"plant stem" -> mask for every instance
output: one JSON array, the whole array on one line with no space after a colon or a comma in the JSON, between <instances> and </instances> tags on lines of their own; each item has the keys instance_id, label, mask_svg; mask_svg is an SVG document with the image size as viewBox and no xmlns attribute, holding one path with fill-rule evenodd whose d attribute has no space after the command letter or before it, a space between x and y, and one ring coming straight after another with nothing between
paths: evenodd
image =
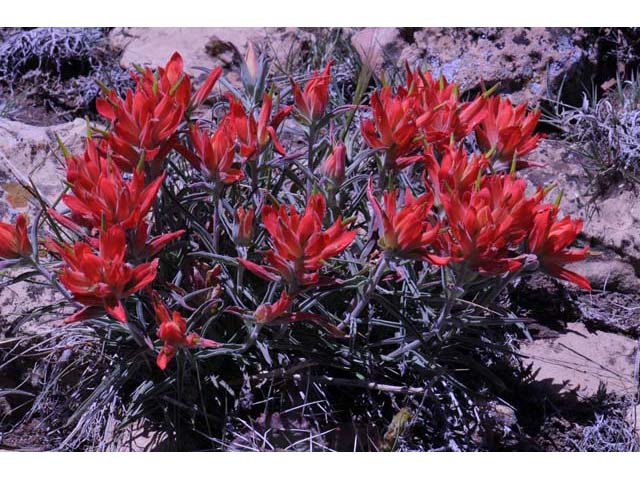
<instances>
[{"instance_id":1,"label":"plant stem","mask_svg":"<svg viewBox=\"0 0 640 480\"><path fill-rule=\"evenodd\" d=\"M361 298L354 308L349 314L347 318L337 327L341 328L348 323L350 327L350 336L354 339L357 329L357 318L364 308L368 305L375 290L386 270L387 264L388 263L386 254L379 262L375 270L371 276L366 289Z\"/></svg>"},{"instance_id":2,"label":"plant stem","mask_svg":"<svg viewBox=\"0 0 640 480\"><path fill-rule=\"evenodd\" d=\"M307 163L309 171L313 174L315 167L313 160L313 147L315 142L316 132L315 124L313 123L309 126L308 143L308 159ZM311 178L307 177L306 188L308 197L310 195L313 187L312 180Z\"/></svg>"}]
</instances>

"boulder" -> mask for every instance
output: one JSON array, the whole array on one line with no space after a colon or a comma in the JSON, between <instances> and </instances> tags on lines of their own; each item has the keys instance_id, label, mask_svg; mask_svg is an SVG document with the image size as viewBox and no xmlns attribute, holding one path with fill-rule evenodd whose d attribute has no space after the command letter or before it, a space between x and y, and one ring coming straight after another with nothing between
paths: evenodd
<instances>
[{"instance_id":1,"label":"boulder","mask_svg":"<svg viewBox=\"0 0 640 480\"><path fill-rule=\"evenodd\" d=\"M542 168L530 168L522 171L522 175L530 184L531 193L537 186L556 185L555 191L564 193L560 206L563 214L584 219L583 235L590 244L600 250L608 250L617 254L619 260L631 264L635 270L640 263L640 197L626 184L613 185L606 194L592 198L589 186L590 181L581 164L584 160L563 141L547 139L541 142L539 148L526 157L530 160L545 164ZM604 269L612 267L615 271L613 277L627 277L619 282L626 288L636 288L636 280L628 277L629 270L618 263L604 262L602 271L598 274L603 280L608 274ZM592 267L584 267L589 269L591 273L595 273ZM553 199L553 191L548 197ZM588 262L594 261L593 256Z\"/></svg>"},{"instance_id":2,"label":"boulder","mask_svg":"<svg viewBox=\"0 0 640 480\"><path fill-rule=\"evenodd\" d=\"M521 353L527 357L524 362L531 365L536 375L536 380L550 385L560 394L573 393L582 398L590 397L598 392L600 384L604 385L608 392L623 396L635 393L637 387L634 376L637 351L637 342L627 336L599 331L591 332L581 323L569 323L565 331L553 339L541 339L521 344Z\"/></svg>"},{"instance_id":3,"label":"boulder","mask_svg":"<svg viewBox=\"0 0 640 480\"><path fill-rule=\"evenodd\" d=\"M580 46L585 35L580 29L548 28L366 28L352 36L352 43L365 61L369 60L377 69L399 67L407 60L412 66L418 64L436 74L443 73L448 79L457 81L463 90L478 90L482 80L489 86L500 82L500 91L511 95L515 102L538 103L544 96L556 95L562 84L564 95L576 95L580 87L580 81L593 67L592 53L585 50Z\"/></svg>"},{"instance_id":4,"label":"boulder","mask_svg":"<svg viewBox=\"0 0 640 480\"><path fill-rule=\"evenodd\" d=\"M82 150L86 127L85 122L81 119L59 125L48 127L33 126L0 118L0 221L11 222L18 213L28 213L31 218L41 206L21 184L31 178L46 202L53 202L63 190L64 171L62 167L63 158L55 138L57 134L74 154ZM59 315L51 315L37 309L57 303L62 296L47 286L22 282L0 288L0 336L20 318L31 312L35 313L30 320L20 325L20 332L30 334L41 334L55 326L46 322L60 319ZM15 276L20 275L20 271L12 270L5 273ZM3 276L2 283L8 279Z\"/></svg>"},{"instance_id":5,"label":"boulder","mask_svg":"<svg viewBox=\"0 0 640 480\"><path fill-rule=\"evenodd\" d=\"M270 57L283 64L295 59L294 53L297 45L310 41L314 36L309 32L294 28L239 28L235 27L191 28L153 28L138 27L134 28L116 28L111 32L110 37L113 46L122 50L121 65L128 69L134 64L156 66L164 66L175 50L181 53L185 63L185 71L198 79L204 76L203 70L208 71L217 66L233 67L229 81L237 82L239 59L245 55L250 41L262 47Z\"/></svg>"},{"instance_id":6,"label":"boulder","mask_svg":"<svg viewBox=\"0 0 640 480\"><path fill-rule=\"evenodd\" d=\"M0 118L0 221L10 221L15 214L25 212L33 213L39 208L34 198L21 186L21 182L27 182L30 177L46 201L53 201L63 189L64 172L63 167L63 157L55 138L56 134L73 153L81 152L83 145L83 139L86 135L86 122L79 118L71 122L47 127L35 126Z\"/></svg>"}]
</instances>

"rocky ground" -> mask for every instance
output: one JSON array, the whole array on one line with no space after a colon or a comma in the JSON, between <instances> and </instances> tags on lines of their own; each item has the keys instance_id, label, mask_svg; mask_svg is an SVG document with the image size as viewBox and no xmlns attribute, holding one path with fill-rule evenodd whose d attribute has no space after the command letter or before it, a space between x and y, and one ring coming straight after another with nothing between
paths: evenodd
<instances>
[{"instance_id":1,"label":"rocky ground","mask_svg":"<svg viewBox=\"0 0 640 480\"><path fill-rule=\"evenodd\" d=\"M582 167L585 161L556 129L545 127L550 134L532 159L546 165L545 169L530 169L526 175L532 186L553 183L565 193L561 205L565 213L586 218L582 241L591 245L595 254L576 268L595 288L590 295L536 276L515 285L507 299L515 310L533 320L530 339L520 342L523 362L530 366L531 378L505 396L509 401L496 407L496 431L502 432L496 448L544 450L630 449L640 445L640 422L637 418L640 325L640 199L634 187L623 181L611 185L595 199L590 196L590 179ZM239 61L251 40L262 45L273 59L276 77L286 80L290 71L313 56L320 47L342 42L340 49L353 51L378 71L397 72L406 61L421 64L460 83L467 93L496 84L516 101L551 108L557 99L570 104L580 101L582 89L594 79L597 86L611 79L624 66L609 32L571 29L433 28L374 28L333 30L278 28L253 29L243 28L119 28L103 32L94 51L73 50L79 55L92 55L96 62L80 63L72 55L59 66L43 66L28 59L14 65L0 64L0 73L19 66L27 76L46 67L64 91L71 91L87 79L118 79L125 85L122 74L134 64L162 65L175 49L182 53L188 71L197 78L213 67L222 64L231 87L238 82ZM13 83L5 78L0 84L0 218L7 219L20 212L35 212L38 203L22 185L33 180L48 201L54 201L63 188L56 134L72 149L78 151L86 131L84 116L93 117L93 99L44 95L30 83ZM25 401L38 386L36 368L24 360L10 365L0 362L0 449L47 449L47 424L33 421L16 430L11 428ZM53 303L58 299L42 287L32 284L25 288L8 287L0 291L0 348L4 352L49 336L60 325L36 307ZM134 425L126 437L115 440L109 448L134 449L158 448L159 442ZM8 42L16 32L4 30L0 35L0 53L11 51Z\"/></svg>"}]
</instances>

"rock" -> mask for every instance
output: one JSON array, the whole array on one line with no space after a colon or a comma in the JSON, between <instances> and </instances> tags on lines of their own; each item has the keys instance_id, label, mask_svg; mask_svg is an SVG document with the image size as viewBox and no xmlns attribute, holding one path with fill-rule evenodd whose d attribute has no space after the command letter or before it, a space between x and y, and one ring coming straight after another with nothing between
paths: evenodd
<instances>
[{"instance_id":1,"label":"rock","mask_svg":"<svg viewBox=\"0 0 640 480\"><path fill-rule=\"evenodd\" d=\"M21 185L18 175L24 182L30 177L46 201L51 202L62 192L63 186L62 156L55 139L56 133L73 153L81 151L86 128L85 122L80 119L67 123L50 127L37 127L0 118L0 221L10 222L14 220L16 214L26 212L32 217L40 207L36 201ZM41 307L54 304L60 300L60 295L51 288L41 285L22 283L0 287L0 334L22 316ZM51 329L54 325L46 323L54 318L59 319L59 315L42 314L38 313L30 320L20 326L20 332L28 334L40 334ZM13 270L4 272L15 277L21 272ZM3 277L2 282L8 281Z\"/></svg>"},{"instance_id":2,"label":"rock","mask_svg":"<svg viewBox=\"0 0 640 480\"><path fill-rule=\"evenodd\" d=\"M632 191L621 185L616 191L609 192L606 197L597 199L597 209L585 225L585 232L592 241L598 242L603 246L613 250L637 264L640 262L640 198Z\"/></svg>"},{"instance_id":3,"label":"rock","mask_svg":"<svg viewBox=\"0 0 640 480\"><path fill-rule=\"evenodd\" d=\"M598 290L613 291L629 293L640 290L640 280L636 275L634 268L630 264L623 261L618 257L612 254L606 255L590 256L584 261L570 265L570 269L588 279L593 289ZM618 258L606 258L613 256Z\"/></svg>"},{"instance_id":4,"label":"rock","mask_svg":"<svg viewBox=\"0 0 640 480\"><path fill-rule=\"evenodd\" d=\"M123 428L122 430L118 430L111 418L106 428L105 437L109 440L105 442L108 451L121 452L155 452L170 451L169 446L169 436L164 432L158 431L153 428L150 422L143 419L137 420Z\"/></svg>"},{"instance_id":5,"label":"rock","mask_svg":"<svg viewBox=\"0 0 640 480\"><path fill-rule=\"evenodd\" d=\"M561 394L574 393L580 397L589 397L597 393L600 383L604 384L608 392L622 396L634 393L637 387L634 380L635 359L637 352L636 341L625 336L606 332L589 332L582 323L569 323L565 332L554 339L535 340L521 345L521 353L529 358L524 363L532 365L533 371L537 371L536 381L548 383Z\"/></svg>"},{"instance_id":6,"label":"rock","mask_svg":"<svg viewBox=\"0 0 640 480\"><path fill-rule=\"evenodd\" d=\"M400 58L404 50L409 47L408 43L402 39L398 28L364 28L351 37L352 44L362 59L363 63L372 67L374 71L379 72L383 67L387 66L391 59Z\"/></svg>"},{"instance_id":7,"label":"rock","mask_svg":"<svg viewBox=\"0 0 640 480\"><path fill-rule=\"evenodd\" d=\"M595 291L581 294L578 298L577 306L579 310L581 321L590 327L615 333L621 333L636 338L640 335L640 295L637 290L625 293L612 291L607 284L607 291Z\"/></svg>"},{"instance_id":8,"label":"rock","mask_svg":"<svg viewBox=\"0 0 640 480\"><path fill-rule=\"evenodd\" d=\"M63 189L64 170L62 168L63 158L54 136L58 135L68 148L74 153L81 151L86 130L86 122L81 119L59 125L48 127L33 126L0 118L0 220L6 221L11 220L16 213L25 212L33 213L37 208L35 199L21 186L18 176L25 182L30 177L40 192L47 201L53 201Z\"/></svg>"},{"instance_id":9,"label":"rock","mask_svg":"<svg viewBox=\"0 0 640 480\"><path fill-rule=\"evenodd\" d=\"M580 30L559 28L451 28L379 29L367 28L354 35L351 42L364 58L365 47L372 44L376 46L373 50L374 65L378 68L399 67L407 60L411 65L419 64L436 74L443 73L448 79L457 81L463 90L479 89L482 80L488 85L500 83L500 91L511 95L515 102L537 103L550 92L555 95L562 84L564 97L568 94L577 95L581 88L580 81L592 67L591 53L584 50L580 45L585 35Z\"/></svg>"},{"instance_id":10,"label":"rock","mask_svg":"<svg viewBox=\"0 0 640 480\"><path fill-rule=\"evenodd\" d=\"M640 263L640 199L635 192L624 185L613 186L607 193L591 200L589 188L589 178L580 164L586 160L571 150L564 142L556 140L545 140L540 143L539 148L526 157L531 161L543 163L544 167L540 168L534 167L522 171L522 175L530 184L529 191L533 192L536 186L556 185L555 191L564 192L560 206L563 214L584 219L583 237L594 247L601 251L609 251L618 254L599 261L597 257L590 257L587 261L590 265L577 265L577 269L582 269L596 280L596 284L604 285L605 279L613 280L624 291L638 288L638 279L632 273ZM552 192L549 197L553 199Z\"/></svg>"},{"instance_id":11,"label":"rock","mask_svg":"<svg viewBox=\"0 0 640 480\"><path fill-rule=\"evenodd\" d=\"M202 68L207 71L219 65L229 67L237 62L245 53L250 41L262 46L270 57L283 64L296 57L292 55L295 46L311 40L314 36L309 32L293 28L227 28L223 27L207 28L118 28L111 32L110 37L113 46L122 50L121 65L128 69L134 64L157 66L164 66L174 51L178 51L184 59L185 71L197 78L204 76ZM233 68L231 82L237 81L237 65Z\"/></svg>"}]
</instances>

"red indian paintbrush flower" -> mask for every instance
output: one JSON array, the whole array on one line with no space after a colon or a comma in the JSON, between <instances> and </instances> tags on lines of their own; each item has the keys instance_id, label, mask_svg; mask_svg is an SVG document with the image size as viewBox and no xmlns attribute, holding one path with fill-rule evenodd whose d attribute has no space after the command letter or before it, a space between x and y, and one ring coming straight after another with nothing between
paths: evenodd
<instances>
[{"instance_id":1,"label":"red indian paintbrush flower","mask_svg":"<svg viewBox=\"0 0 640 480\"><path fill-rule=\"evenodd\" d=\"M310 80L308 81L303 90L301 90L297 82L292 79L290 81L294 97L295 108L304 121L311 124L321 119L326 109L329 99L329 87L331 80L330 69L333 61L329 61L322 73L314 71Z\"/></svg>"},{"instance_id":2,"label":"red indian paintbrush flower","mask_svg":"<svg viewBox=\"0 0 640 480\"><path fill-rule=\"evenodd\" d=\"M83 171L79 169L72 189L73 195L65 194L62 199L72 213L69 219L50 208L50 213L63 224L77 231L81 226L98 229L107 228L113 225L118 225L127 230L137 227L147 214L153 203L164 178L164 173L145 187L144 172L140 169L136 169L131 180L125 180L119 168L113 163L106 163L101 159L101 170L95 182L89 187L89 182L94 179L95 172L87 170Z\"/></svg>"},{"instance_id":3,"label":"red indian paintbrush flower","mask_svg":"<svg viewBox=\"0 0 640 480\"><path fill-rule=\"evenodd\" d=\"M131 244L132 248L132 258L142 258L154 256L163 249L166 245L179 237L185 233L185 230L180 230L173 232L165 233L154 237L150 237L151 225L148 221L141 221L139 225L136 226L133 240Z\"/></svg>"},{"instance_id":4,"label":"red indian paintbrush flower","mask_svg":"<svg viewBox=\"0 0 640 480\"><path fill-rule=\"evenodd\" d=\"M158 262L158 258L151 262L133 266L125 262L126 249L125 231L116 225L100 233L99 242L99 254L95 253L89 244L77 241L73 246L62 244L50 240L46 243L49 249L58 253L66 264L59 277L64 286L71 292L76 300L87 307L68 318L67 323L86 318L89 312L94 312L96 306L103 307L106 312L120 322L126 322L126 313L122 300L146 287L155 279Z\"/></svg>"},{"instance_id":5,"label":"red indian paintbrush flower","mask_svg":"<svg viewBox=\"0 0 640 480\"><path fill-rule=\"evenodd\" d=\"M419 71L411 72L407 66L408 89L416 102L415 110L418 114L416 122L426 141L434 145L439 149L449 144L452 139L456 142L467 136L484 116L486 100L481 95L471 102L460 102L458 96L458 86L454 83L449 83L442 74L436 81L428 72L423 73Z\"/></svg>"},{"instance_id":6,"label":"red indian paintbrush flower","mask_svg":"<svg viewBox=\"0 0 640 480\"><path fill-rule=\"evenodd\" d=\"M0 259L15 259L28 256L32 253L32 247L28 237L27 224L27 220L26 215L21 214L16 218L16 225L0 222Z\"/></svg>"},{"instance_id":7,"label":"red indian paintbrush flower","mask_svg":"<svg viewBox=\"0 0 640 480\"><path fill-rule=\"evenodd\" d=\"M185 155L195 167L202 171L213 181L228 185L242 179L244 175L235 157L235 132L232 125L229 121L223 120L216 132L210 135L210 134L194 125L191 130L191 139L195 149L196 154L185 151Z\"/></svg>"},{"instance_id":8,"label":"red indian paintbrush flower","mask_svg":"<svg viewBox=\"0 0 640 480\"><path fill-rule=\"evenodd\" d=\"M442 157L440 161L437 160L432 149L427 151L424 158L426 169L429 175L434 191L439 198L441 191L452 191L461 194L471 189L476 182L482 170L488 166L488 160L481 154L472 154L470 158L464 145L457 146L449 145L442 149Z\"/></svg>"},{"instance_id":9,"label":"red indian paintbrush flower","mask_svg":"<svg viewBox=\"0 0 640 480\"><path fill-rule=\"evenodd\" d=\"M440 149L450 143L452 139L456 142L465 138L481 120L485 113L484 109L485 101L484 97L478 97L474 101L465 103L460 103L456 100L451 100L442 104L431 106L427 106L426 111L416 120L416 124L423 133L426 140Z\"/></svg>"},{"instance_id":10,"label":"red indian paintbrush flower","mask_svg":"<svg viewBox=\"0 0 640 480\"><path fill-rule=\"evenodd\" d=\"M434 197L432 193L428 192L416 198L412 194L409 188L405 189L404 204L398 211L397 204L398 190L383 192L384 206L383 208L373 194L373 183L370 178L368 188L368 197L374 211L379 232L381 247L391 254L403 258L424 260L437 265L444 265L448 263L449 258L437 256L427 249L438 244L439 238L440 223L434 220L431 211L433 204Z\"/></svg>"},{"instance_id":11,"label":"red indian paintbrush flower","mask_svg":"<svg viewBox=\"0 0 640 480\"><path fill-rule=\"evenodd\" d=\"M495 97L488 100L485 118L475 128L476 136L479 146L486 152L494 151L494 170L508 170L515 156L517 169L540 165L535 163L517 159L533 150L544 136L543 134L533 134L541 114L540 110L527 114L525 103L514 107L508 98Z\"/></svg>"},{"instance_id":12,"label":"red indian paintbrush flower","mask_svg":"<svg viewBox=\"0 0 640 480\"><path fill-rule=\"evenodd\" d=\"M413 113L415 100L408 96L406 91L401 88L395 96L389 85L378 92L374 92L371 97L371 105L373 112L373 119L362 121L361 130L363 137L369 146L373 148L382 148L386 151L385 162L386 167L392 170L399 171L418 161L422 157L414 154L417 148L416 139L418 134Z\"/></svg>"},{"instance_id":13,"label":"red indian paintbrush flower","mask_svg":"<svg viewBox=\"0 0 640 480\"><path fill-rule=\"evenodd\" d=\"M321 168L323 173L336 185L340 185L344 181L346 161L346 154L347 150L345 144L341 143L335 145L332 152L324 161Z\"/></svg>"},{"instance_id":14,"label":"red indian paintbrush flower","mask_svg":"<svg viewBox=\"0 0 640 480\"><path fill-rule=\"evenodd\" d=\"M582 229L583 221L576 219L572 219L567 216L557 222L558 208L552 205L543 205L536 215L528 239L528 247L530 252L536 254L541 267L547 273L555 277L563 279L573 283L586 290L592 290L589 281L581 275L564 268L565 264L581 261L587 257L589 250L588 246L581 249L568 249Z\"/></svg>"},{"instance_id":15,"label":"red indian paintbrush flower","mask_svg":"<svg viewBox=\"0 0 640 480\"><path fill-rule=\"evenodd\" d=\"M229 94L230 110L226 117L232 125L240 144L240 155L249 160L255 159L267 146L272 140L275 150L283 156L285 152L276 135L276 130L293 108L292 106L286 107L278 111L271 119L271 114L273 105L272 94L265 93L262 106L257 121L252 113L247 114L241 102Z\"/></svg>"},{"instance_id":16,"label":"red indian paintbrush flower","mask_svg":"<svg viewBox=\"0 0 640 480\"><path fill-rule=\"evenodd\" d=\"M535 211L542 198L542 190L538 191L534 196L529 198L525 196L526 182L511 175L490 175L483 178L477 187L463 193L451 191L441 192L441 199L448 218L450 240L448 244L453 262L466 262L470 269L481 273L498 274L516 270L522 266L523 256L514 256L514 252L526 237L531 227Z\"/></svg>"},{"instance_id":17,"label":"red indian paintbrush flower","mask_svg":"<svg viewBox=\"0 0 640 480\"><path fill-rule=\"evenodd\" d=\"M195 348L214 348L222 346L222 344L212 340L202 338L194 332L187 334L187 328L186 321L180 312L174 311L171 313L155 291L152 291L152 301L157 321L159 327L157 332L158 338L164 342L164 344L157 357L156 362L159 368L165 370L168 364L175 357L178 348L182 347Z\"/></svg>"},{"instance_id":18,"label":"red indian paintbrush flower","mask_svg":"<svg viewBox=\"0 0 640 480\"><path fill-rule=\"evenodd\" d=\"M262 211L262 221L270 235L274 248L263 255L269 266L261 266L243 259L238 259L246 268L262 278L273 281L281 277L292 286L318 284L320 268L326 260L340 253L351 244L357 232L347 230L340 216L333 225L323 232L322 227L326 206L322 193L315 193L309 200L307 207L302 215L291 205L288 210L283 204L278 208L266 205Z\"/></svg>"},{"instance_id":19,"label":"red indian paintbrush flower","mask_svg":"<svg viewBox=\"0 0 640 480\"><path fill-rule=\"evenodd\" d=\"M126 99L121 99L114 90L104 89L105 97L96 99L96 106L98 113L111 122L111 128L106 137L115 161L127 172L135 169L141 157L152 164L152 170L158 172L165 156L173 147L173 137L184 117L186 111L204 101L221 74L221 69L214 69L193 98L191 98L191 84L188 76L183 72L183 62L180 54L174 53L164 69L160 68L154 73L149 67L136 77L136 91L127 90Z\"/></svg>"},{"instance_id":20,"label":"red indian paintbrush flower","mask_svg":"<svg viewBox=\"0 0 640 480\"><path fill-rule=\"evenodd\" d=\"M241 246L247 246L251 244L253 237L254 207L252 206L246 210L242 207L238 207L236 214L236 223L234 226L234 238L237 244Z\"/></svg>"},{"instance_id":21,"label":"red indian paintbrush flower","mask_svg":"<svg viewBox=\"0 0 640 480\"><path fill-rule=\"evenodd\" d=\"M263 304L258 307L253 314L253 317L257 323L268 325L290 324L295 322L308 321L312 322L325 329L332 335L336 337L344 337L345 334L321 315L308 312L290 312L290 308L294 300L294 296L290 296L286 291L282 291L280 298L274 304Z\"/></svg>"}]
</instances>

